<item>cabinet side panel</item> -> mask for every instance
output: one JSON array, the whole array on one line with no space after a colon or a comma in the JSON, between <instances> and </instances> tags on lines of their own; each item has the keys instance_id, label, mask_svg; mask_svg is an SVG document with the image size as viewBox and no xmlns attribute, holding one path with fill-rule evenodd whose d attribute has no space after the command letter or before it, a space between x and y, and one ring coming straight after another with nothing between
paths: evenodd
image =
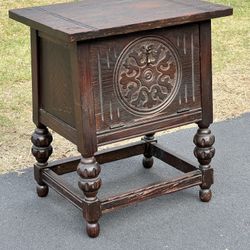
<instances>
[{"instance_id":1,"label":"cabinet side panel","mask_svg":"<svg viewBox=\"0 0 250 250\"><path fill-rule=\"evenodd\" d=\"M41 108L53 116L66 123L72 127L75 127L74 106L73 94L70 68L70 58L69 49L65 46L55 42L40 36L39 43L40 61L39 65L40 71L40 86L39 90L40 94L40 108Z\"/></svg>"}]
</instances>

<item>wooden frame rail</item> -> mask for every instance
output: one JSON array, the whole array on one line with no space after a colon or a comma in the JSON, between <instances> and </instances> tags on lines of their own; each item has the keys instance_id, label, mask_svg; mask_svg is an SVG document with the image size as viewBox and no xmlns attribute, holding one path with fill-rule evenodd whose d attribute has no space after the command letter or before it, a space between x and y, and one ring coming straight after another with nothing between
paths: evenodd
<instances>
[{"instance_id":1,"label":"wooden frame rail","mask_svg":"<svg viewBox=\"0 0 250 250\"><path fill-rule=\"evenodd\" d=\"M157 158L179 170L186 173L173 179L153 184L134 190L124 193L112 196L100 201L100 204L102 213L110 212L116 209L124 207L134 203L142 201L159 196L171 193L198 185L202 185L202 171L198 168L197 164L193 163L181 156L176 154L172 151L154 141L147 141L143 140L138 142L127 144L129 145L103 150L95 154L97 161L101 164L118 160L142 154L150 148L152 156ZM41 170L41 177L44 182L58 193L69 201L79 209L83 210L86 203L83 195L80 194L80 188L78 191L59 176L61 175L75 171L80 160L80 156L77 156L49 163L47 167Z\"/></svg>"},{"instance_id":2,"label":"wooden frame rail","mask_svg":"<svg viewBox=\"0 0 250 250\"><path fill-rule=\"evenodd\" d=\"M58 193L63 197L69 201L75 206L80 209L82 209L82 207L83 197L81 197L78 195L76 194L79 193L76 189L67 183L54 172L52 170L48 169L44 169L43 171L42 169L42 178L44 182Z\"/></svg>"},{"instance_id":3,"label":"wooden frame rail","mask_svg":"<svg viewBox=\"0 0 250 250\"><path fill-rule=\"evenodd\" d=\"M96 159L99 164L102 164L123 159L134 156L138 155L143 154L145 150L145 144L148 142L142 141L137 142L128 144L123 146L111 148L100 151L95 154ZM48 168L52 169L55 173L59 175L66 174L77 170L77 166L81 158L80 156L76 156L78 157L73 157L61 160L56 161L49 163L49 164Z\"/></svg>"},{"instance_id":4,"label":"wooden frame rail","mask_svg":"<svg viewBox=\"0 0 250 250\"><path fill-rule=\"evenodd\" d=\"M187 173L195 170L199 168L199 165L195 162L193 162L180 155L176 154L175 152L168 148L159 144L160 143L152 143L152 155L157 158L168 164L173 167L185 173Z\"/></svg>"},{"instance_id":5,"label":"wooden frame rail","mask_svg":"<svg viewBox=\"0 0 250 250\"><path fill-rule=\"evenodd\" d=\"M200 170L195 170L175 179L158 183L132 191L122 194L111 197L101 202L101 206L103 213L110 212L116 209L138 202L142 201L159 196L175 192L191 187L198 185L202 183L202 175Z\"/></svg>"}]
</instances>

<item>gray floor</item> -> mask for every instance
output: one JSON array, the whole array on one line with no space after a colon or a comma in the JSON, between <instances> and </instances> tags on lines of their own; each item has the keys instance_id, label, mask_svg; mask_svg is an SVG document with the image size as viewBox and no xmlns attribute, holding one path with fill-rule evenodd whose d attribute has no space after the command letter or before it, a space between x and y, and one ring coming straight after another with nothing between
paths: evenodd
<instances>
[{"instance_id":1,"label":"gray floor","mask_svg":"<svg viewBox=\"0 0 250 250\"><path fill-rule=\"evenodd\" d=\"M99 238L95 239L88 238L84 232L84 223L80 212L52 190L46 198L38 198L35 193L32 169L27 169L23 174L11 173L0 176L0 249L68 249L105 249L109 250L118 249L142 250L153 249L176 249L243 250L250 249L250 146L250 112L237 119L217 123L212 126L212 130L216 137L216 155L213 161L213 165L215 169L215 183L213 187L213 198L210 204L199 202L197 187L143 202L103 216L100 221L101 231ZM180 174L175 170L156 160L155 168L146 170L141 167L141 157L134 157L126 160L104 165L102 169L103 189L100 196L105 196L108 192L118 193L131 188L138 187L157 180ZM159 138L160 142L164 143L191 159L195 159L192 154L193 148L192 139L195 129L189 129L170 134ZM74 174L66 177L76 184L77 180Z\"/></svg>"}]
</instances>

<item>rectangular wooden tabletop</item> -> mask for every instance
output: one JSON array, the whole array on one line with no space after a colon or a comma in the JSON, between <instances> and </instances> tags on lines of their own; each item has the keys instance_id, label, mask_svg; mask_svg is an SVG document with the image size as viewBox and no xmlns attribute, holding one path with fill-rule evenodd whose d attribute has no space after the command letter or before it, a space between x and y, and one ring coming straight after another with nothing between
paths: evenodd
<instances>
[{"instance_id":1,"label":"rectangular wooden tabletop","mask_svg":"<svg viewBox=\"0 0 250 250\"><path fill-rule=\"evenodd\" d=\"M170 26L206 20L213 18L225 16L232 14L232 8L225 6L197 0L101 0L85 0L83 1L60 4L11 10L9 13L10 17L31 27L51 34L59 38L70 42L94 38L127 33L141 30L145 30Z\"/></svg>"}]
</instances>

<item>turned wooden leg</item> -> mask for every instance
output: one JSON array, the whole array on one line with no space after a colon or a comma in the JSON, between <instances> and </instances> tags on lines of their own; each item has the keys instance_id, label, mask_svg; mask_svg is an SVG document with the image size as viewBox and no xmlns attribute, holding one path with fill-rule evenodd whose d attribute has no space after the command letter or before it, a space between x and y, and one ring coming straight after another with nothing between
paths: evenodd
<instances>
[{"instance_id":1,"label":"turned wooden leg","mask_svg":"<svg viewBox=\"0 0 250 250\"><path fill-rule=\"evenodd\" d=\"M99 235L100 227L98 221L101 216L101 205L99 200L97 196L98 191L101 186L101 180L99 176L101 169L95 158L95 157L86 158L82 157L77 169L77 172L80 177L78 184L80 189L83 191L85 197L83 207L83 215L86 220L86 228L87 234L91 237L96 237Z\"/></svg>"},{"instance_id":2,"label":"turned wooden leg","mask_svg":"<svg viewBox=\"0 0 250 250\"><path fill-rule=\"evenodd\" d=\"M213 170L211 167L210 163L215 153L215 150L213 146L215 139L214 135L212 135L210 130L209 128L199 127L195 136L194 137L194 142L196 146L194 150L194 154L195 156L198 160L200 164L199 167L202 172L202 184L200 185L201 189L199 193L200 200L204 202L207 202L211 200L212 194L210 188L213 183Z\"/></svg>"},{"instance_id":3,"label":"turned wooden leg","mask_svg":"<svg viewBox=\"0 0 250 250\"><path fill-rule=\"evenodd\" d=\"M39 124L35 130L31 138L33 145L31 150L34 157L35 157L37 162L34 166L34 175L35 179L37 182L37 193L39 197L43 197L47 196L48 192L48 187L42 180L41 174L41 170L46 167L48 163L47 164L48 159L52 153L53 150L51 145L50 145L52 141L52 136L48 130L44 125Z\"/></svg>"},{"instance_id":4,"label":"turned wooden leg","mask_svg":"<svg viewBox=\"0 0 250 250\"><path fill-rule=\"evenodd\" d=\"M152 134L148 134L144 136L143 141L144 139L147 143L148 142L145 146L145 151L143 155L144 155L142 163L143 163L144 168L151 168L153 165L154 160L152 156L151 144L149 142L153 140L154 140L154 133Z\"/></svg>"}]
</instances>

